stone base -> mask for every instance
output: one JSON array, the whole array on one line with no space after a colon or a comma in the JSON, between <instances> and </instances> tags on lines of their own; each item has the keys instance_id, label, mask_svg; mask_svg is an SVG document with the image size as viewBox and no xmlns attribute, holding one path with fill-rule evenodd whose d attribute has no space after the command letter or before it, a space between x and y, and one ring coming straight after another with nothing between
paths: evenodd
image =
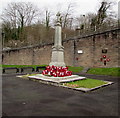
<instances>
[{"instance_id":1,"label":"stone base","mask_svg":"<svg viewBox=\"0 0 120 118\"><path fill-rule=\"evenodd\" d=\"M69 82L73 81L86 79L87 78L76 75L69 76L63 77L51 77L45 76L41 74L37 74L33 76L24 76L29 78L29 80L37 81L41 83L52 85L66 88L75 90L79 91L86 92L92 91L100 88L103 87L113 84L113 82L106 81L104 82L108 82L107 83L100 86L97 86L93 88L85 88L81 87L79 88L69 87L64 85L65 82ZM24 77L22 76L16 76L19 77Z\"/></svg>"},{"instance_id":2,"label":"stone base","mask_svg":"<svg viewBox=\"0 0 120 118\"><path fill-rule=\"evenodd\" d=\"M36 79L37 80L41 80L49 82L60 83L73 81L85 79L85 77L83 77L76 75L69 76L63 77L51 77L40 74L39 74L32 76L28 76L28 78Z\"/></svg>"},{"instance_id":3,"label":"stone base","mask_svg":"<svg viewBox=\"0 0 120 118\"><path fill-rule=\"evenodd\" d=\"M55 65L53 66L61 67L65 67L66 66L64 62L64 50L61 48L57 49L59 48L56 47L52 49L52 54L51 61L49 65L50 66Z\"/></svg>"},{"instance_id":4,"label":"stone base","mask_svg":"<svg viewBox=\"0 0 120 118\"><path fill-rule=\"evenodd\" d=\"M65 63L63 62L50 62L49 66L53 66L52 65L59 67L65 67Z\"/></svg>"}]
</instances>

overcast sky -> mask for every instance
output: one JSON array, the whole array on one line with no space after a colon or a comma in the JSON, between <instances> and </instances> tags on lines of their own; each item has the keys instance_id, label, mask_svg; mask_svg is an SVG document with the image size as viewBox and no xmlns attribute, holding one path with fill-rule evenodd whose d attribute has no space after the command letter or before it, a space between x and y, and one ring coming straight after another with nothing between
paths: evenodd
<instances>
[{"instance_id":1,"label":"overcast sky","mask_svg":"<svg viewBox=\"0 0 120 118\"><path fill-rule=\"evenodd\" d=\"M44 7L52 9L52 11L56 12L60 10L60 11L64 10L63 11L67 8L68 3L74 3L75 5L74 12L76 15L81 14L85 14L89 12L93 12L95 13L97 11L99 4L101 0L1 0L2 3L0 9L0 13L2 13L2 10L7 7L7 4L11 2L31 2L36 5L38 6L36 7L42 8L46 8ZM109 0L112 1L116 1L117 4L113 7L113 10L117 12L116 13L118 12L118 3L120 0Z\"/></svg>"}]
</instances>

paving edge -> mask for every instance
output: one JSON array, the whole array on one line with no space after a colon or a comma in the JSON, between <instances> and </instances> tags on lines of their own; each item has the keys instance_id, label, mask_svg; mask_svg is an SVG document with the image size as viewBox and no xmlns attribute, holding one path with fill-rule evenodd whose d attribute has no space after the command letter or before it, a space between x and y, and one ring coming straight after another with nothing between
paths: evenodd
<instances>
[{"instance_id":1,"label":"paving edge","mask_svg":"<svg viewBox=\"0 0 120 118\"><path fill-rule=\"evenodd\" d=\"M83 87L79 88L74 88L66 86L61 85L61 87L72 89L79 91L86 92L92 91L106 86L113 84L113 82L105 81L103 82L107 82L109 83L99 86L98 86L94 88L81 88ZM102 79L102 81L103 81L103 80Z\"/></svg>"},{"instance_id":2,"label":"paving edge","mask_svg":"<svg viewBox=\"0 0 120 118\"><path fill-rule=\"evenodd\" d=\"M86 92L84 93L88 92L98 89L103 88L101 87L106 87L106 86L114 84L114 82L107 81L101 80L108 83L107 84L103 84L103 85L92 88L74 88L62 85L59 83L48 81L41 80L39 79L40 80L33 78L28 78L29 80L39 82L45 84L56 86L65 88L72 89L77 91ZM22 76L18 76L16 77L21 77L22 79Z\"/></svg>"}]
</instances>

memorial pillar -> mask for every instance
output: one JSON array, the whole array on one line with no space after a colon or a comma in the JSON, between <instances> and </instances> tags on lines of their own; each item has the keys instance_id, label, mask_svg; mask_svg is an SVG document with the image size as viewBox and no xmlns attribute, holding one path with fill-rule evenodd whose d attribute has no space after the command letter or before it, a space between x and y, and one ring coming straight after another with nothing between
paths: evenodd
<instances>
[{"instance_id":1,"label":"memorial pillar","mask_svg":"<svg viewBox=\"0 0 120 118\"><path fill-rule=\"evenodd\" d=\"M52 48L52 52L51 61L49 65L52 66L53 65L59 67L63 67L61 66L65 67L64 58L64 47L62 45L62 33L61 22L61 18L60 13L57 13L56 17L57 15L57 18L55 26L55 33L54 46Z\"/></svg>"}]
</instances>

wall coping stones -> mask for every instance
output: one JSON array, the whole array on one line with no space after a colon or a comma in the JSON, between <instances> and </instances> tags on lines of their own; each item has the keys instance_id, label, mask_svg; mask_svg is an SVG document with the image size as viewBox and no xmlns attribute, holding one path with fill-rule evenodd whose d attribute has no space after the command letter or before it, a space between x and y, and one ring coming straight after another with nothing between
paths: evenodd
<instances>
[{"instance_id":1,"label":"wall coping stones","mask_svg":"<svg viewBox=\"0 0 120 118\"><path fill-rule=\"evenodd\" d=\"M117 29L107 30L103 32L97 32L96 34L96 32L92 34L81 36L76 37L76 39L78 39L90 37L98 35L104 34L112 32L119 31L120 29L120 28L115 28Z\"/></svg>"},{"instance_id":2,"label":"wall coping stones","mask_svg":"<svg viewBox=\"0 0 120 118\"><path fill-rule=\"evenodd\" d=\"M99 32L95 33L95 32L92 34L81 36L70 37L62 41L62 42L66 42L72 40L78 40L84 38L90 37L103 34L111 32L118 31L120 30L120 28L115 28L117 29L107 30L103 32ZM2 52L5 52L16 51L24 49L28 49L33 48L42 47L50 45L51 45L52 47L53 43L45 43L43 44L39 44L27 46L18 48L6 49L2 50Z\"/></svg>"}]
</instances>

